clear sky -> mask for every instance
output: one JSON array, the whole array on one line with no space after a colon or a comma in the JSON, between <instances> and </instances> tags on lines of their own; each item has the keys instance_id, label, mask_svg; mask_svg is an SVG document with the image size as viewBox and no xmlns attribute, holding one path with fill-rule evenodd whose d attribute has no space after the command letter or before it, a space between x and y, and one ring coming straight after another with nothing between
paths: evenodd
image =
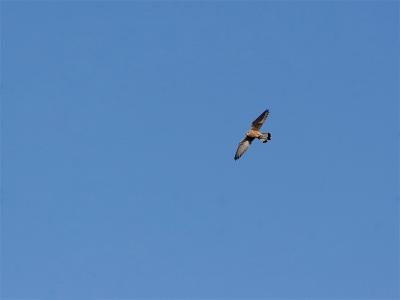
<instances>
[{"instance_id":1,"label":"clear sky","mask_svg":"<svg viewBox=\"0 0 400 300\"><path fill-rule=\"evenodd\" d=\"M222 298L365 299L399 299L399 105L399 1L273 2L249 1L165 2L74 2L1 1L1 155L1 298L64 299ZM239 161L232 160L237 146L252 120L268 107L271 111L264 129L272 132L272 141L266 144L255 142Z\"/></svg>"}]
</instances>

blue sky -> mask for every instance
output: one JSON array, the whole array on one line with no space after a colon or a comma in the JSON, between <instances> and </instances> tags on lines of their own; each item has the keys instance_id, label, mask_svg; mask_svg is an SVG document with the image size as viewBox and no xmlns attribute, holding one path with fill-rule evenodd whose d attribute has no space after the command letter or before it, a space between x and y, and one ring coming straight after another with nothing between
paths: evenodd
<instances>
[{"instance_id":1,"label":"blue sky","mask_svg":"<svg viewBox=\"0 0 400 300\"><path fill-rule=\"evenodd\" d=\"M54 2L2 1L1 6L1 155L1 299L141 299L146 298L279 299L399 299L399 121L399 3L395 1L273 2L244 1L172 2ZM264 129L272 132L272 141L266 144L254 143L239 161L232 160L237 145L253 119L268 107L271 111Z\"/></svg>"}]
</instances>

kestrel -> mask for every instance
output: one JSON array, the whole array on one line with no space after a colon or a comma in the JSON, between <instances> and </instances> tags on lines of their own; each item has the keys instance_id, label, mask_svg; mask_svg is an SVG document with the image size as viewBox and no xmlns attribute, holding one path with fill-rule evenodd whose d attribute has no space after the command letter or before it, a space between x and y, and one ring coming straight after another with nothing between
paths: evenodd
<instances>
[{"instance_id":1,"label":"kestrel","mask_svg":"<svg viewBox=\"0 0 400 300\"><path fill-rule=\"evenodd\" d=\"M245 136L240 142L236 151L236 153L234 159L236 160L240 158L248 148L255 138L259 139L262 143L266 143L269 140L271 140L271 134L272 133L268 132L263 133L259 131L261 128L266 119L269 114L269 110L267 109L256 119L252 122L251 128L247 131Z\"/></svg>"}]
</instances>

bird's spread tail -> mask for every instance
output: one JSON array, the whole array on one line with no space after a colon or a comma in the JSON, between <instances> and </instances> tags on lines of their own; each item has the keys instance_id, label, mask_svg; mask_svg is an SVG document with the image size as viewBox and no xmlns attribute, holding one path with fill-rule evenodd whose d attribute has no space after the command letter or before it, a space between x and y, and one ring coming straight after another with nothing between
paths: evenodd
<instances>
[{"instance_id":1,"label":"bird's spread tail","mask_svg":"<svg viewBox=\"0 0 400 300\"><path fill-rule=\"evenodd\" d=\"M269 140L271 140L271 133L269 132L264 132L266 133L262 133L262 134L259 138L259 139L262 143L266 143Z\"/></svg>"}]
</instances>

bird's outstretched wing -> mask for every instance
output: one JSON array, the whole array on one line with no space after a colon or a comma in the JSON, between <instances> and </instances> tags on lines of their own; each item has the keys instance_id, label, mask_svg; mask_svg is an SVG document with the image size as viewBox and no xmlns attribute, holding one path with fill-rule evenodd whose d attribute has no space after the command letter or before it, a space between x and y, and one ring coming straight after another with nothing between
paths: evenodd
<instances>
[{"instance_id":1,"label":"bird's outstretched wing","mask_svg":"<svg viewBox=\"0 0 400 300\"><path fill-rule=\"evenodd\" d=\"M261 128L269 114L269 110L268 109L264 111L257 119L252 122L252 130L259 130Z\"/></svg>"},{"instance_id":2,"label":"bird's outstretched wing","mask_svg":"<svg viewBox=\"0 0 400 300\"><path fill-rule=\"evenodd\" d=\"M240 158L248 148L253 140L254 140L254 138L250 138L246 136L240 141L240 142L236 151L236 153L234 159L236 160Z\"/></svg>"}]
</instances>

